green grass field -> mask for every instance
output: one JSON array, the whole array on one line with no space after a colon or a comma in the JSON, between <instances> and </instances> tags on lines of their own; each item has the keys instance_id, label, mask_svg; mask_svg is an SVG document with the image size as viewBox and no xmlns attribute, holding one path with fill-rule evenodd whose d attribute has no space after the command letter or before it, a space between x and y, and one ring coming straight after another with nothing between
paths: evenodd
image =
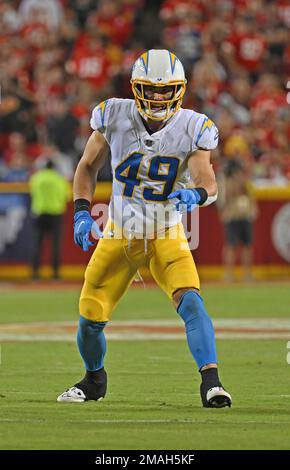
<instances>
[{"instance_id":1,"label":"green grass field","mask_svg":"<svg viewBox=\"0 0 290 470\"><path fill-rule=\"evenodd\" d=\"M219 410L201 408L199 393L199 375L189 354L185 340L109 341L106 367L109 377L108 393L105 400L99 403L65 404L56 403L56 396L82 376L82 364L75 343L57 341L1 342L0 393L0 449L142 449L290 449L290 366L286 362L287 338L279 339L226 339L217 341L222 381L233 397L233 407ZM261 283L250 285L205 285L203 294L209 313L216 318L288 318L290 311L290 293L286 283ZM0 288L1 324L77 320L78 312L78 289L47 289L4 287ZM144 289L131 289L115 311L114 318L118 320L175 320L176 314L165 296L158 289L150 288Z\"/></svg>"}]
</instances>

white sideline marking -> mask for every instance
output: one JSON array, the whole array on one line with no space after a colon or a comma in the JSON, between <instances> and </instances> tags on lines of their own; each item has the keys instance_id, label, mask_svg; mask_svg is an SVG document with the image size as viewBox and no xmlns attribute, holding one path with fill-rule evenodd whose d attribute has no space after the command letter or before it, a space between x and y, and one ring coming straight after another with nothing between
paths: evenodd
<instances>
[{"instance_id":1,"label":"white sideline marking","mask_svg":"<svg viewBox=\"0 0 290 470\"><path fill-rule=\"evenodd\" d=\"M109 420L111 419L104 420L100 419L92 420L69 420L66 422L73 424L87 423L115 425L116 424L182 424L212 424L216 425L217 421L212 420L208 419L201 420L197 419L171 419L133 420L120 419L120 420L115 419ZM252 424L257 425L289 425L290 421L258 421L254 420L242 421L235 421L221 420L221 424L242 425ZM47 422L47 420L37 419L24 419L4 418L0 418L0 422L15 423L40 423ZM57 404L57 406L68 406L66 405L61 405Z\"/></svg>"},{"instance_id":2,"label":"white sideline marking","mask_svg":"<svg viewBox=\"0 0 290 470\"><path fill-rule=\"evenodd\" d=\"M213 420L206 420L182 419L184 420L174 419L163 420L158 420L82 420L77 422L91 423L110 424L153 424L151 423L160 424L217 424L217 422ZM279 425L284 424L290 424L290 421L257 421L253 420L249 421L238 421L240 422L226 421L222 420L220 424L268 424L270 425L275 424Z\"/></svg>"},{"instance_id":3,"label":"white sideline marking","mask_svg":"<svg viewBox=\"0 0 290 470\"><path fill-rule=\"evenodd\" d=\"M220 319L214 320L214 324L217 339L290 339L290 319L286 318L261 318L257 319L252 318L248 319ZM185 336L183 321L178 320L136 320L114 321L107 326L106 331L108 339L118 341L159 340L183 340ZM0 342L15 341L21 342L38 341L75 342L77 322L67 321L59 322L41 322L4 324L0 325Z\"/></svg>"},{"instance_id":4,"label":"white sideline marking","mask_svg":"<svg viewBox=\"0 0 290 470\"><path fill-rule=\"evenodd\" d=\"M270 397L268 398L274 398L272 397L277 398L277 397L280 398L290 398L290 395L289 394L275 395L277 394L273 395L272 395L268 394L270 395L257 395L260 397L266 398Z\"/></svg>"}]
</instances>

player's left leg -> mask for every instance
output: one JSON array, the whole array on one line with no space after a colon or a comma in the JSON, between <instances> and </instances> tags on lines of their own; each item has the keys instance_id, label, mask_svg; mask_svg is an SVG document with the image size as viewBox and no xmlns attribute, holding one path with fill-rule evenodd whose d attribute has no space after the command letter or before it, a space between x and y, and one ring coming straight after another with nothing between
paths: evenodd
<instances>
[{"instance_id":1,"label":"player's left leg","mask_svg":"<svg viewBox=\"0 0 290 470\"><path fill-rule=\"evenodd\" d=\"M189 348L201 374L202 382L200 388L202 402L204 407L213 407L220 408L226 406L231 406L231 397L224 389L219 379L217 365L217 359L214 330L212 322L204 306L203 301L196 289L192 288L181 288L173 293L173 301L179 314L184 321L188 344Z\"/></svg>"},{"instance_id":2,"label":"player's left leg","mask_svg":"<svg viewBox=\"0 0 290 470\"><path fill-rule=\"evenodd\" d=\"M200 284L195 264L187 244L182 226L180 226L176 238L171 238L170 235L164 239L158 239L153 241L153 255L150 261L150 267L152 275L160 286L173 301L178 313L184 321L188 345L192 355L202 376L201 395L203 406L208 407L222 407L231 405L231 397L223 388L219 380L217 370L217 357L216 353L214 329L210 318L205 309L202 299L199 294Z\"/></svg>"}]
</instances>

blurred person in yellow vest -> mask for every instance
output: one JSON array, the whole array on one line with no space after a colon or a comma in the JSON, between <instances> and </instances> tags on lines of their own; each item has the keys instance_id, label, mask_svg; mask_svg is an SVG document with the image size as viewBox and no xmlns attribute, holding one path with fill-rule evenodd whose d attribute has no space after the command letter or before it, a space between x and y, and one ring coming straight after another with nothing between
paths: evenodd
<instances>
[{"instance_id":1,"label":"blurred person in yellow vest","mask_svg":"<svg viewBox=\"0 0 290 470\"><path fill-rule=\"evenodd\" d=\"M33 220L34 238L32 260L33 278L38 280L42 247L44 239L47 235L51 238L52 248L52 261L53 275L54 279L59 279L60 250L62 227L62 221L71 193L70 187L66 179L57 172L52 161L48 160L44 169L37 171L30 179L29 183L31 199L31 208Z\"/></svg>"},{"instance_id":2,"label":"blurred person in yellow vest","mask_svg":"<svg viewBox=\"0 0 290 470\"><path fill-rule=\"evenodd\" d=\"M219 190L219 207L221 219L224 225L225 239L223 254L225 270L225 280L230 281L234 279L234 268L238 252L238 248L241 248L241 264L243 268L244 280L252 280L252 255L253 233L253 223L257 215L257 205L250 193L247 181L247 173L242 164L237 160L230 160L225 167L223 176L220 181Z\"/></svg>"}]
</instances>

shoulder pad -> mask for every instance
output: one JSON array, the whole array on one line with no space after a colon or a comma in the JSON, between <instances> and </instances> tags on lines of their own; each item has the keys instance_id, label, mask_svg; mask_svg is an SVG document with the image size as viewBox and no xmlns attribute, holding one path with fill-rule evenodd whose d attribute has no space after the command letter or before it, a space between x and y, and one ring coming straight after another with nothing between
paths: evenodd
<instances>
[{"instance_id":1,"label":"shoulder pad","mask_svg":"<svg viewBox=\"0 0 290 470\"><path fill-rule=\"evenodd\" d=\"M212 150L216 148L218 144L218 139L219 135L218 130L213 121L206 116L205 115L201 115L196 125L194 133L194 141L196 148L199 148L207 150Z\"/></svg>"},{"instance_id":2,"label":"shoulder pad","mask_svg":"<svg viewBox=\"0 0 290 470\"><path fill-rule=\"evenodd\" d=\"M90 121L90 124L93 130L97 130L103 133L105 131L108 124L109 120L110 109L112 105L113 99L108 99L100 103L93 109Z\"/></svg>"}]
</instances>

